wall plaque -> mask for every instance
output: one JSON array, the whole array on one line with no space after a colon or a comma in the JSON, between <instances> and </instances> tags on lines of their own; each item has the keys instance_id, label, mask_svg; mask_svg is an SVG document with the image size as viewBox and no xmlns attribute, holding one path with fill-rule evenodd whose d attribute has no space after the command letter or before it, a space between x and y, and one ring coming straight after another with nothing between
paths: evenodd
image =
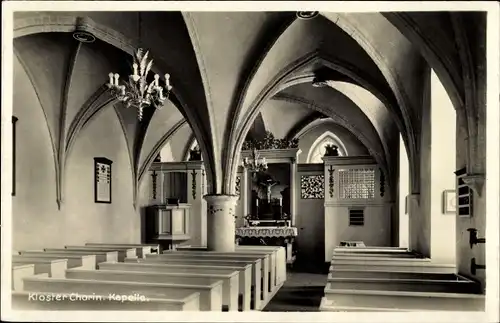
<instances>
[{"instance_id":1,"label":"wall plaque","mask_svg":"<svg viewBox=\"0 0 500 323\"><path fill-rule=\"evenodd\" d=\"M107 158L101 157L94 157L94 184L94 195L95 203L106 203L110 204L112 200L112 172L111 166L113 162Z\"/></svg>"}]
</instances>

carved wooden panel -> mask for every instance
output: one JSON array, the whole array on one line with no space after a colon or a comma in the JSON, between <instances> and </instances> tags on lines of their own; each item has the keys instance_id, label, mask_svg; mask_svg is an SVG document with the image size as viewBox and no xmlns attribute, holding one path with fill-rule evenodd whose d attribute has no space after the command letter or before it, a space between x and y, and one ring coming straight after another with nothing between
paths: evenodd
<instances>
[{"instance_id":1,"label":"carved wooden panel","mask_svg":"<svg viewBox=\"0 0 500 323\"><path fill-rule=\"evenodd\" d=\"M301 199L324 199L324 175L301 175Z\"/></svg>"},{"instance_id":2,"label":"carved wooden panel","mask_svg":"<svg viewBox=\"0 0 500 323\"><path fill-rule=\"evenodd\" d=\"M373 199L375 190L375 169L360 169L349 169L339 170L339 188L340 198L345 199Z\"/></svg>"},{"instance_id":3,"label":"carved wooden panel","mask_svg":"<svg viewBox=\"0 0 500 323\"><path fill-rule=\"evenodd\" d=\"M240 196L240 192L241 180L241 176L236 176L235 190L235 194L239 196Z\"/></svg>"}]
</instances>

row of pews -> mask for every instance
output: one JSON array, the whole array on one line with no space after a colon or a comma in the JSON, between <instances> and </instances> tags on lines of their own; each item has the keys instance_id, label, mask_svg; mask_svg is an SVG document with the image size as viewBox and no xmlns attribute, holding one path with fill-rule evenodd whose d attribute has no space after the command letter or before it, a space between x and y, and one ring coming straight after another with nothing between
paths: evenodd
<instances>
[{"instance_id":1,"label":"row of pews","mask_svg":"<svg viewBox=\"0 0 500 323\"><path fill-rule=\"evenodd\" d=\"M83 246L66 246L62 248L48 248L41 250L29 250L15 252L12 257L12 309L17 310L121 310L168 311L241 311L262 310L281 287L286 279L286 253L283 247L263 246L236 246L236 251L231 253L208 251L202 247L186 246L177 251L168 250L162 251L159 245L87 243Z\"/></svg>"},{"instance_id":2,"label":"row of pews","mask_svg":"<svg viewBox=\"0 0 500 323\"><path fill-rule=\"evenodd\" d=\"M338 247L334 249L326 285L320 307L320 311L328 312L389 311L484 311L485 303L485 297L480 284L457 274L455 265L438 264L431 262L429 258L425 258L404 248L348 247Z\"/></svg>"}]
</instances>

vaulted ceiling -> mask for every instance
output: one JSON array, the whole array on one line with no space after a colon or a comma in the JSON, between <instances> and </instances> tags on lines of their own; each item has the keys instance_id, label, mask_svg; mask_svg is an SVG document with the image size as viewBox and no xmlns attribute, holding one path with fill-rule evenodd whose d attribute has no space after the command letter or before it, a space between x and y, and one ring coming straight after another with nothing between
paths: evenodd
<instances>
[{"instance_id":1,"label":"vaulted ceiling","mask_svg":"<svg viewBox=\"0 0 500 323\"><path fill-rule=\"evenodd\" d=\"M17 12L14 21L15 48L17 59L26 70L35 88L46 116L56 154L61 165L79 129L96 117L100 109L113 105L119 117L128 143L134 176L138 182L170 135L186 123L191 127L203 151L209 179L214 181L214 191L221 192L233 189L230 184L241 145L247 135L258 137L268 129L292 129L325 115L354 134L389 173L398 157L391 154L392 148L397 146L400 132L408 150L411 164L418 160L419 121L429 66L436 70L458 110L463 108L465 97L462 61L455 48L459 25L446 23L458 20L449 14L390 13L339 13L323 12L312 20L299 20L294 12L165 12ZM149 49L155 65L154 71L160 74L170 73L174 90L169 102L159 111L147 110L143 122L138 122L134 111L125 109L111 99L104 86L110 71L128 75L130 56L138 45ZM97 36L94 43L80 43L71 37L74 30L84 30ZM325 81L323 87L312 87L314 78ZM285 136L289 131L282 130L278 136Z\"/></svg>"}]
</instances>

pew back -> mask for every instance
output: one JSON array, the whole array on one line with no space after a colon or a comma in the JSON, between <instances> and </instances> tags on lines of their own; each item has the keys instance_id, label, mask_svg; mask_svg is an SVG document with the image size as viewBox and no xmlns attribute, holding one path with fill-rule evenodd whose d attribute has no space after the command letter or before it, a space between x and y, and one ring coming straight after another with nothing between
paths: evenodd
<instances>
[{"instance_id":1,"label":"pew back","mask_svg":"<svg viewBox=\"0 0 500 323\"><path fill-rule=\"evenodd\" d=\"M43 249L48 253L57 254L66 254L71 255L69 254L80 255L96 255L96 262L107 261L118 261L119 259L118 251L108 251L88 250L90 249L84 250L79 250L59 248L47 248ZM29 252L29 250L24 253Z\"/></svg>"},{"instance_id":2,"label":"pew back","mask_svg":"<svg viewBox=\"0 0 500 323\"><path fill-rule=\"evenodd\" d=\"M38 253L34 253L28 254L24 253L19 255L13 255L13 260L16 259L67 259L67 267L69 268L80 267L88 269L96 269L96 255L74 255L52 254L47 254L43 252Z\"/></svg>"},{"instance_id":3,"label":"pew back","mask_svg":"<svg viewBox=\"0 0 500 323\"><path fill-rule=\"evenodd\" d=\"M174 300L180 300L196 292L200 292L200 309L205 310L222 311L222 285L221 281L210 284L199 285L189 284L166 284L152 283L97 280L75 279L34 278L28 277L24 279L24 287L26 291L36 291L57 293L66 292L96 294L100 295L109 294L119 294L134 301L137 301L142 298L147 299L148 297L169 299Z\"/></svg>"},{"instance_id":4,"label":"pew back","mask_svg":"<svg viewBox=\"0 0 500 323\"><path fill-rule=\"evenodd\" d=\"M15 310L46 310L59 311L63 310L76 311L97 311L101 310L108 311L118 311L122 310L131 311L200 311L200 293L193 293L183 298L173 300L148 297L148 301L123 301L119 295L97 295L93 293L85 294L63 293L32 292L26 291L16 291L12 293L12 308Z\"/></svg>"}]
</instances>

